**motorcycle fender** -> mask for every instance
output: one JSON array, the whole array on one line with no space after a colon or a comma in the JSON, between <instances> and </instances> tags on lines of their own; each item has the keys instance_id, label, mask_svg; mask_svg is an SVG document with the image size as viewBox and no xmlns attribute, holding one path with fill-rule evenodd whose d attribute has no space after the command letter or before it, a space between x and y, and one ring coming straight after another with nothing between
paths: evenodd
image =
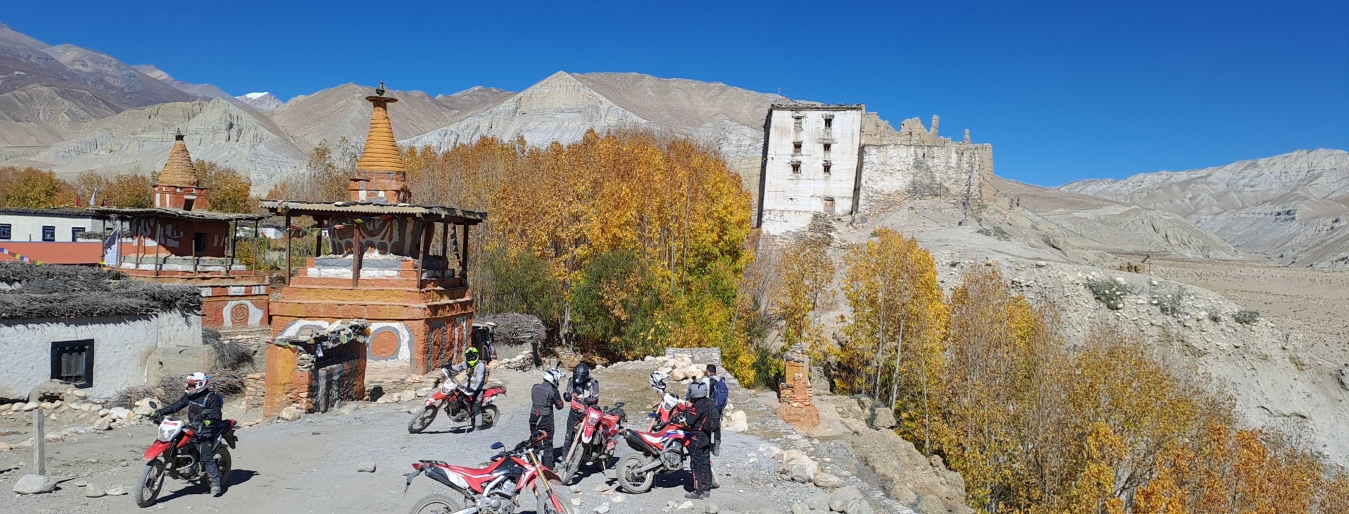
<instances>
[{"instance_id":1,"label":"motorcycle fender","mask_svg":"<svg viewBox=\"0 0 1349 514\"><path fill-rule=\"evenodd\" d=\"M237 437L232 430L227 432L224 437L226 442L231 450L236 448L237 441Z\"/></svg>"},{"instance_id":2,"label":"motorcycle fender","mask_svg":"<svg viewBox=\"0 0 1349 514\"><path fill-rule=\"evenodd\" d=\"M152 460L156 458L170 447L170 443L159 441L157 441L149 447L145 452L143 456L143 460Z\"/></svg>"},{"instance_id":3,"label":"motorcycle fender","mask_svg":"<svg viewBox=\"0 0 1349 514\"><path fill-rule=\"evenodd\" d=\"M551 483L562 485L560 477L557 473L552 470L548 468L541 468L540 474L544 479Z\"/></svg>"},{"instance_id":4,"label":"motorcycle fender","mask_svg":"<svg viewBox=\"0 0 1349 514\"><path fill-rule=\"evenodd\" d=\"M659 457L659 451L646 443L635 431L628 430L624 432L624 439L628 442L629 446L635 450L645 453L649 455Z\"/></svg>"},{"instance_id":5,"label":"motorcycle fender","mask_svg":"<svg viewBox=\"0 0 1349 514\"><path fill-rule=\"evenodd\" d=\"M471 496L473 493L460 486L450 479L443 469L433 466L426 468L424 475L467 496Z\"/></svg>"}]
</instances>

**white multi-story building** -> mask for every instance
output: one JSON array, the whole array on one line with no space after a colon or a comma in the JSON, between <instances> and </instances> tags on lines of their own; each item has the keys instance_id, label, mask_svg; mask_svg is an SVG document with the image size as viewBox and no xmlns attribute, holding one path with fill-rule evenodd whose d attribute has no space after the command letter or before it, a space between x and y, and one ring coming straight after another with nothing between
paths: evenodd
<instances>
[{"instance_id":1,"label":"white multi-story building","mask_svg":"<svg viewBox=\"0 0 1349 514\"><path fill-rule=\"evenodd\" d=\"M865 107L858 105L774 104L770 109L766 122L765 152L760 183L760 199L757 216L759 225L766 233L777 234L805 228L816 213L834 216L848 216L856 211L860 185L861 129Z\"/></svg>"}]
</instances>

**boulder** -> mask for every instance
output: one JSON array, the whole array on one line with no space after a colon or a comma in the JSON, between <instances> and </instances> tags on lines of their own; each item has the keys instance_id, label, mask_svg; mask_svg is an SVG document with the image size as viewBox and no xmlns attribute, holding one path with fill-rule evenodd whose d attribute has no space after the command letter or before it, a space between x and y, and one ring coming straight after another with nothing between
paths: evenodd
<instances>
[{"instance_id":1,"label":"boulder","mask_svg":"<svg viewBox=\"0 0 1349 514\"><path fill-rule=\"evenodd\" d=\"M91 484L84 486L85 496L89 498L98 498L103 496L106 494L103 489Z\"/></svg>"},{"instance_id":2,"label":"boulder","mask_svg":"<svg viewBox=\"0 0 1349 514\"><path fill-rule=\"evenodd\" d=\"M35 410L41 405L37 402L30 401L23 405L21 410L24 412L29 412Z\"/></svg>"},{"instance_id":3,"label":"boulder","mask_svg":"<svg viewBox=\"0 0 1349 514\"><path fill-rule=\"evenodd\" d=\"M831 510L838 512L845 512L844 510L850 501L863 498L860 490L853 486L848 486L839 489L830 496L829 506Z\"/></svg>"},{"instance_id":4,"label":"boulder","mask_svg":"<svg viewBox=\"0 0 1349 514\"><path fill-rule=\"evenodd\" d=\"M27 398L30 401L36 401L38 402L62 399L65 393L72 387L68 384L59 380L54 379L38 385L31 389Z\"/></svg>"},{"instance_id":5,"label":"boulder","mask_svg":"<svg viewBox=\"0 0 1349 514\"><path fill-rule=\"evenodd\" d=\"M399 402L403 403L415 400L417 397L417 392L414 390L404 390L399 396Z\"/></svg>"},{"instance_id":6,"label":"boulder","mask_svg":"<svg viewBox=\"0 0 1349 514\"><path fill-rule=\"evenodd\" d=\"M130 418L133 413L131 410L121 407L115 407L109 410L109 415L115 420L125 420Z\"/></svg>"},{"instance_id":7,"label":"boulder","mask_svg":"<svg viewBox=\"0 0 1349 514\"><path fill-rule=\"evenodd\" d=\"M829 489L840 487L843 482L839 477L825 472L817 472L812 481L817 487Z\"/></svg>"},{"instance_id":8,"label":"boulder","mask_svg":"<svg viewBox=\"0 0 1349 514\"><path fill-rule=\"evenodd\" d=\"M100 431L105 431L111 429L111 421L107 418L99 418L93 425L93 429Z\"/></svg>"},{"instance_id":9,"label":"boulder","mask_svg":"<svg viewBox=\"0 0 1349 514\"><path fill-rule=\"evenodd\" d=\"M723 426L724 429L734 433L742 433L748 430L747 414L741 410L731 412Z\"/></svg>"},{"instance_id":10,"label":"boulder","mask_svg":"<svg viewBox=\"0 0 1349 514\"><path fill-rule=\"evenodd\" d=\"M148 406L138 406L132 411L135 416L145 417L150 415L154 413L156 409L152 408Z\"/></svg>"},{"instance_id":11,"label":"boulder","mask_svg":"<svg viewBox=\"0 0 1349 514\"><path fill-rule=\"evenodd\" d=\"M106 490L106 494L109 496L119 496L127 494L123 488L119 487L113 487Z\"/></svg>"},{"instance_id":12,"label":"boulder","mask_svg":"<svg viewBox=\"0 0 1349 514\"><path fill-rule=\"evenodd\" d=\"M875 514L868 502L862 498L855 498L846 504L843 510L844 514Z\"/></svg>"},{"instance_id":13,"label":"boulder","mask_svg":"<svg viewBox=\"0 0 1349 514\"><path fill-rule=\"evenodd\" d=\"M305 413L304 409L296 405L292 405L283 409L279 415L279 419L286 421L295 421L303 417Z\"/></svg>"},{"instance_id":14,"label":"boulder","mask_svg":"<svg viewBox=\"0 0 1349 514\"><path fill-rule=\"evenodd\" d=\"M891 429L897 424L892 410L881 406L872 410L872 416L869 422L870 426L877 430L886 430Z\"/></svg>"},{"instance_id":15,"label":"boulder","mask_svg":"<svg viewBox=\"0 0 1349 514\"><path fill-rule=\"evenodd\" d=\"M57 484L55 480L47 476L32 474L28 474L19 479L13 487L13 492L24 495L48 493L54 490Z\"/></svg>"},{"instance_id":16,"label":"boulder","mask_svg":"<svg viewBox=\"0 0 1349 514\"><path fill-rule=\"evenodd\" d=\"M18 402L11 404L9 408L8 408L10 412L20 412L24 408L25 404L24 402Z\"/></svg>"},{"instance_id":17,"label":"boulder","mask_svg":"<svg viewBox=\"0 0 1349 514\"><path fill-rule=\"evenodd\" d=\"M357 470L358 472L369 473L374 473L377 468L376 463L372 462L363 462L358 465Z\"/></svg>"},{"instance_id":18,"label":"boulder","mask_svg":"<svg viewBox=\"0 0 1349 514\"><path fill-rule=\"evenodd\" d=\"M934 495L924 495L919 501L915 510L921 514L945 514L949 511L940 498Z\"/></svg>"},{"instance_id":19,"label":"boulder","mask_svg":"<svg viewBox=\"0 0 1349 514\"><path fill-rule=\"evenodd\" d=\"M0 442L0 452L5 452L13 450L13 446L8 443L2 442Z\"/></svg>"}]
</instances>

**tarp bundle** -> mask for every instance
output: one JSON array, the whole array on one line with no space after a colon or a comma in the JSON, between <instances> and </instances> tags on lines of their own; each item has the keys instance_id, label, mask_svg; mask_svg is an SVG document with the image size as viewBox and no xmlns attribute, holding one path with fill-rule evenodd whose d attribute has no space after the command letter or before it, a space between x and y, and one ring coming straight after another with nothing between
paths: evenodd
<instances>
[{"instance_id":1,"label":"tarp bundle","mask_svg":"<svg viewBox=\"0 0 1349 514\"><path fill-rule=\"evenodd\" d=\"M0 262L0 320L140 316L175 310L194 313L199 312L201 305L200 291L192 286L169 285L129 280L121 273L92 267L51 265L37 267L10 262Z\"/></svg>"}]
</instances>

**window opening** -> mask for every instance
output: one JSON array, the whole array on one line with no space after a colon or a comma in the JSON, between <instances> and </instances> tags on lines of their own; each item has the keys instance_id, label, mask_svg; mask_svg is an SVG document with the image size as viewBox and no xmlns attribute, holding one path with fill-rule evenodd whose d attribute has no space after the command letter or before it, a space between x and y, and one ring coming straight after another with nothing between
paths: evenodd
<instances>
[{"instance_id":1,"label":"window opening","mask_svg":"<svg viewBox=\"0 0 1349 514\"><path fill-rule=\"evenodd\" d=\"M828 154L831 150L831 144L829 143L824 143L823 146L823 151Z\"/></svg>"},{"instance_id":2,"label":"window opening","mask_svg":"<svg viewBox=\"0 0 1349 514\"><path fill-rule=\"evenodd\" d=\"M833 196L828 196L823 198L823 212L831 215L835 213L835 200Z\"/></svg>"},{"instance_id":3,"label":"window opening","mask_svg":"<svg viewBox=\"0 0 1349 514\"><path fill-rule=\"evenodd\" d=\"M72 242L78 242L79 235L85 231L85 227L73 227L71 237Z\"/></svg>"},{"instance_id":4,"label":"window opening","mask_svg":"<svg viewBox=\"0 0 1349 514\"><path fill-rule=\"evenodd\" d=\"M67 382L78 388L87 388L93 386L94 356L94 339L86 340L53 342L51 346L51 378Z\"/></svg>"},{"instance_id":5,"label":"window opening","mask_svg":"<svg viewBox=\"0 0 1349 514\"><path fill-rule=\"evenodd\" d=\"M194 199L184 199L183 211L191 211L194 206Z\"/></svg>"},{"instance_id":6,"label":"window opening","mask_svg":"<svg viewBox=\"0 0 1349 514\"><path fill-rule=\"evenodd\" d=\"M831 172L831 162L827 160L823 162L823 170L825 174L830 174Z\"/></svg>"},{"instance_id":7,"label":"window opening","mask_svg":"<svg viewBox=\"0 0 1349 514\"><path fill-rule=\"evenodd\" d=\"M42 226L42 241L51 242L55 241L55 226Z\"/></svg>"},{"instance_id":8,"label":"window opening","mask_svg":"<svg viewBox=\"0 0 1349 514\"><path fill-rule=\"evenodd\" d=\"M826 116L824 119L824 128L827 129L831 129L832 127L832 122L833 120L832 116Z\"/></svg>"},{"instance_id":9,"label":"window opening","mask_svg":"<svg viewBox=\"0 0 1349 514\"><path fill-rule=\"evenodd\" d=\"M10 240L12 236L12 224L0 224L0 240Z\"/></svg>"},{"instance_id":10,"label":"window opening","mask_svg":"<svg viewBox=\"0 0 1349 514\"><path fill-rule=\"evenodd\" d=\"M793 141L793 155L797 155L801 154L803 143L800 141Z\"/></svg>"},{"instance_id":11,"label":"window opening","mask_svg":"<svg viewBox=\"0 0 1349 514\"><path fill-rule=\"evenodd\" d=\"M792 161L791 164L792 171L795 175L800 173L800 169L801 163L800 161Z\"/></svg>"},{"instance_id":12,"label":"window opening","mask_svg":"<svg viewBox=\"0 0 1349 514\"><path fill-rule=\"evenodd\" d=\"M206 251L206 238L207 234L203 233L195 233L193 236L193 249L194 253L200 253Z\"/></svg>"}]
</instances>

